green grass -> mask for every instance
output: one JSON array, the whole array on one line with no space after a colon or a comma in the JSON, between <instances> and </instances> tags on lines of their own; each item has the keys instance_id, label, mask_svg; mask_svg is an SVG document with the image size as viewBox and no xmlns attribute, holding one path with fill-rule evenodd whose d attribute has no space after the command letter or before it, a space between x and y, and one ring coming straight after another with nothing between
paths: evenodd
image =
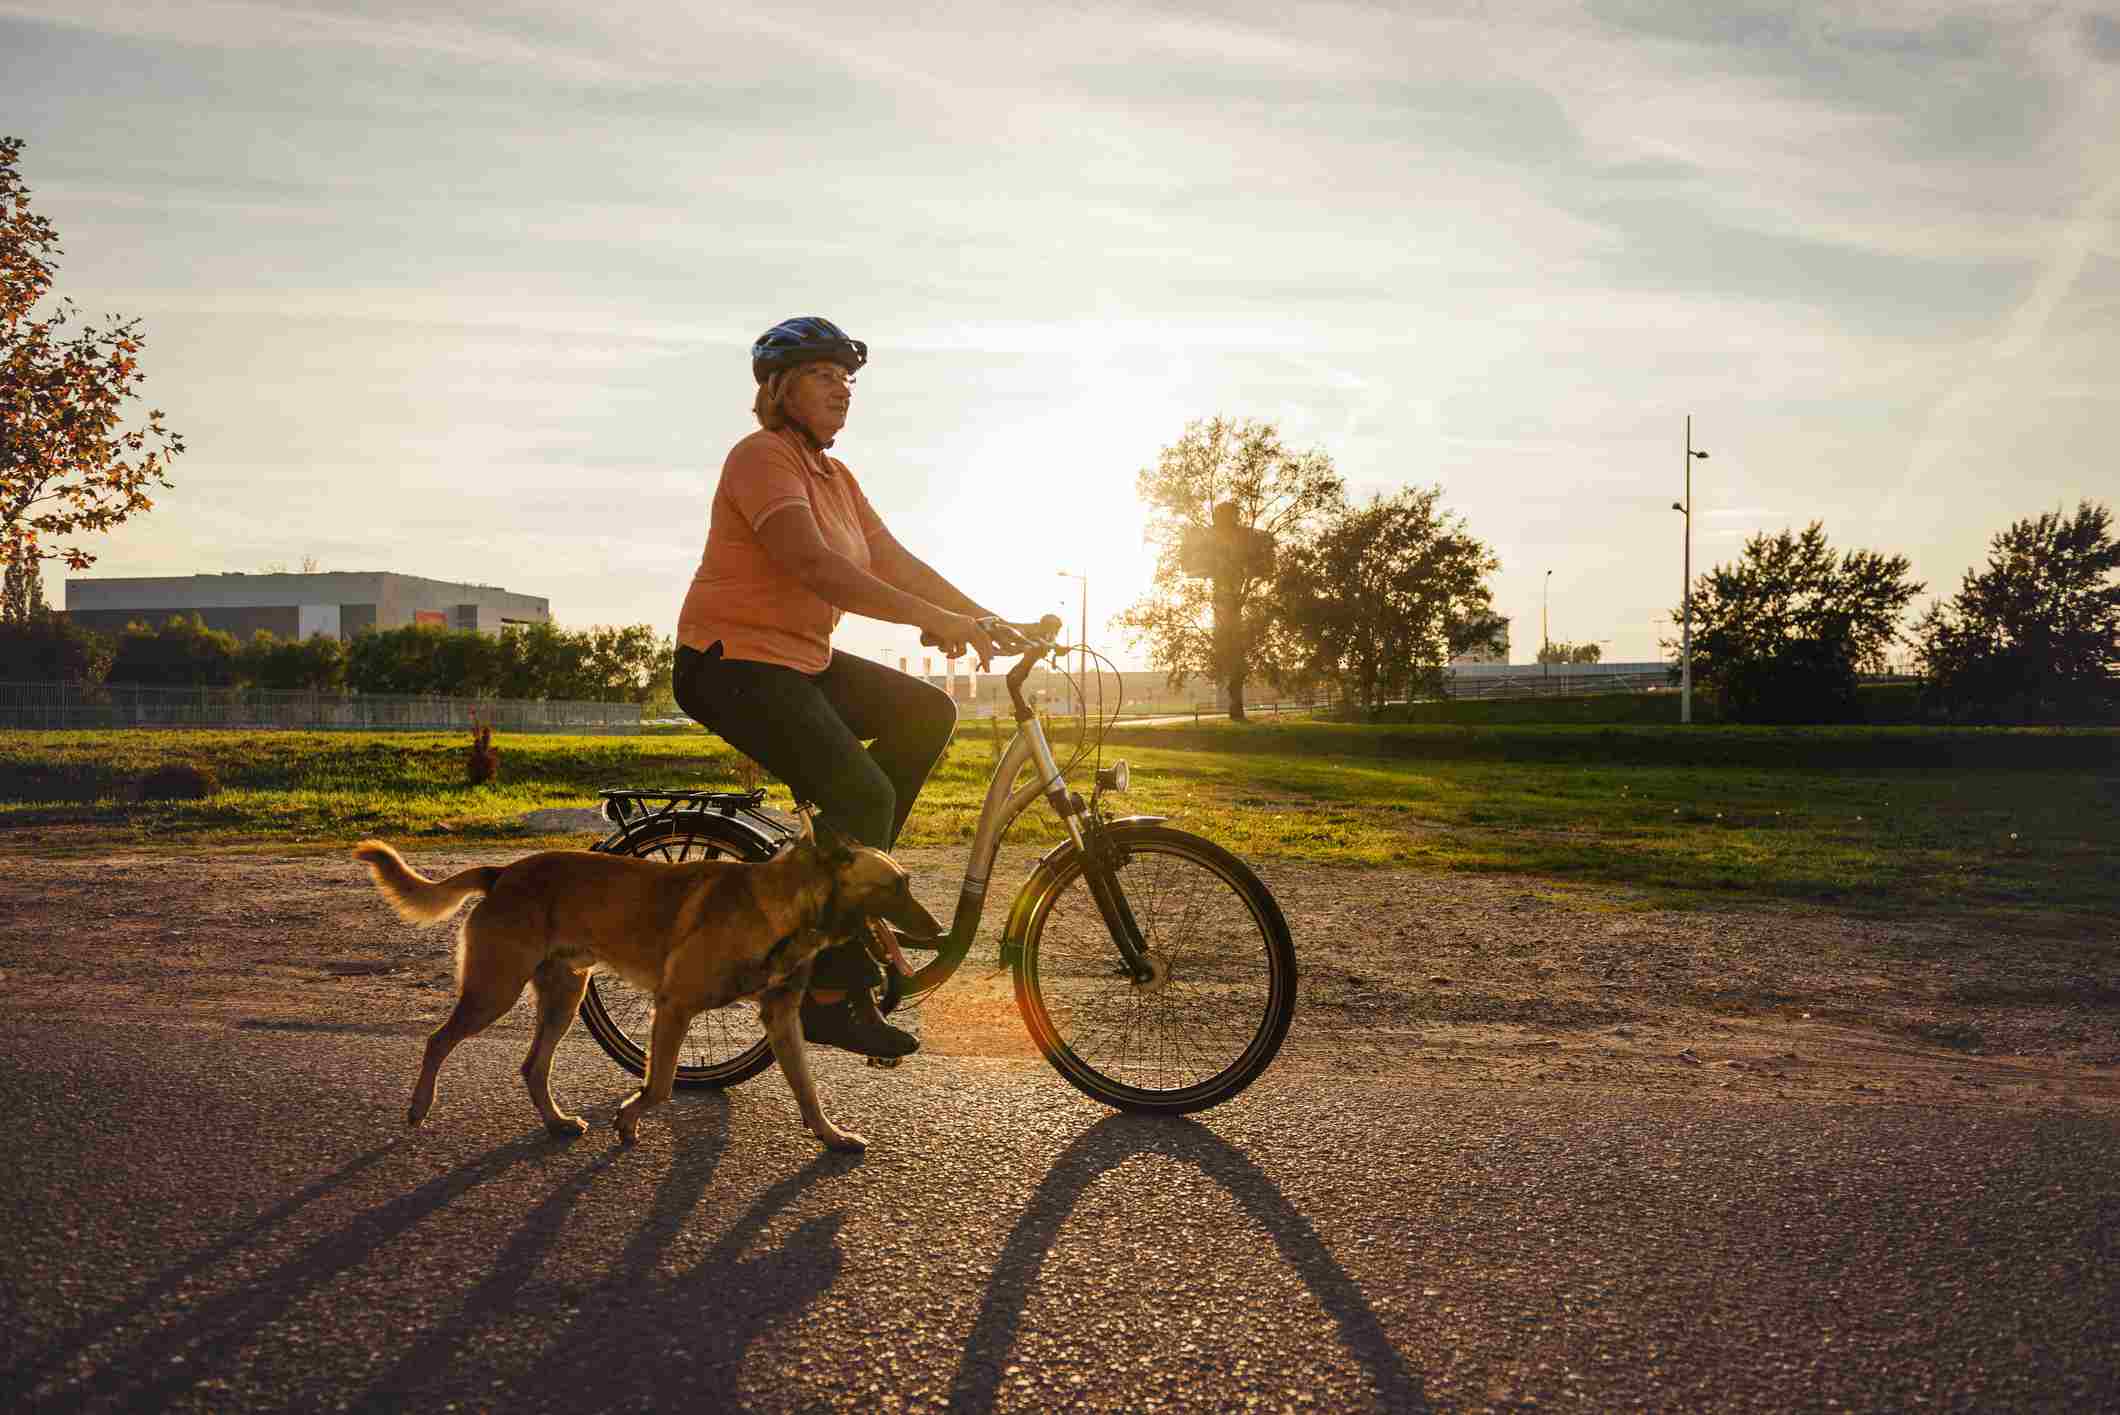
<instances>
[{"instance_id":1,"label":"green grass","mask_svg":"<svg viewBox=\"0 0 2120 1415\"><path fill-rule=\"evenodd\" d=\"M1626 723L1648 725L1678 725L1681 711L1681 696L1673 690L1655 693L1634 692L1503 699L1450 699L1393 705L1381 710L1381 722L1400 723L1487 725L1507 723ZM1864 724L1925 724L1920 685L1911 683L1862 684L1856 695ZM1696 724L1721 722L1720 702L1712 691L1696 687L1692 709Z\"/></svg>"},{"instance_id":2,"label":"green grass","mask_svg":"<svg viewBox=\"0 0 2120 1415\"><path fill-rule=\"evenodd\" d=\"M2109 929L2120 908L2120 776L2112 767L2113 732L1942 732L1919 729L1386 728L1292 722L1135 729L1116 734L1104 753L1132 761L1134 786L1122 810L1168 815L1246 855L1463 871L1517 871L1588 884L1628 886L1657 903L1800 899L1889 913L2047 915L2050 925ZM137 844L346 841L365 834L519 836L516 819L533 807L593 804L600 785L735 787L736 758L702 732L635 737L500 736L501 781L478 788L464 783L462 735L115 732L0 733L0 839L36 849L39 826ZM905 844L938 845L969 840L995 753L986 723L966 723L910 819ZM148 804L129 799L132 782L154 765L174 759L211 766L225 788L209 801ZM1012 838L1055 841L1058 829L1037 809ZM1864 754L1895 765L1851 765Z\"/></svg>"},{"instance_id":3,"label":"green grass","mask_svg":"<svg viewBox=\"0 0 2120 1415\"><path fill-rule=\"evenodd\" d=\"M1124 739L1210 752L1287 754L1353 760L1376 758L1602 765L1803 768L1935 767L2114 771L2120 764L2120 731L2110 728L1948 728L1905 726L1760 727L1725 725L1687 727L1617 723L1561 724L1539 723L1373 725L1272 719L1241 724L1217 721L1125 730Z\"/></svg>"},{"instance_id":4,"label":"green grass","mask_svg":"<svg viewBox=\"0 0 2120 1415\"><path fill-rule=\"evenodd\" d=\"M1382 720L1392 723L1486 725L1509 723L1600 723L1677 724L1681 709L1678 694L1648 694L1632 692L1535 698L1482 699L1450 699L1393 705L1382 710ZM1713 704L1697 693L1694 706L1696 721L1711 721Z\"/></svg>"}]
</instances>

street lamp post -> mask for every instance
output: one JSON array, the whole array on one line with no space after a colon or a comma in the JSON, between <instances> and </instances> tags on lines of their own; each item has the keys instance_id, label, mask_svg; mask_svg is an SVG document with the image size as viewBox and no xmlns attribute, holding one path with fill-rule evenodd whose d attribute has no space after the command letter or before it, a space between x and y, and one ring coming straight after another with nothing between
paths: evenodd
<instances>
[{"instance_id":1,"label":"street lamp post","mask_svg":"<svg viewBox=\"0 0 2120 1415\"><path fill-rule=\"evenodd\" d=\"M1550 581L1553 571L1549 568L1542 581L1542 644L1540 658L1543 678L1550 672L1550 636L1548 626L1548 610L1550 599Z\"/></svg>"},{"instance_id":2,"label":"street lamp post","mask_svg":"<svg viewBox=\"0 0 2120 1415\"><path fill-rule=\"evenodd\" d=\"M1086 673L1087 575L1063 571L1058 572L1059 577L1076 579L1080 586L1080 607L1081 627L1078 639L1077 672L1075 679L1074 694L1077 700L1077 709L1086 730L1086 693L1084 689L1084 680Z\"/></svg>"},{"instance_id":3,"label":"street lamp post","mask_svg":"<svg viewBox=\"0 0 2120 1415\"><path fill-rule=\"evenodd\" d=\"M1682 592L1682 723L1692 723L1692 688L1690 638L1690 598L1691 576L1690 568L1691 464L1695 458L1706 459L1709 455L1707 451L1693 449L1691 443L1691 419L1689 413L1685 419L1684 502L1673 502L1673 509L1681 512L1685 519Z\"/></svg>"}]
</instances>

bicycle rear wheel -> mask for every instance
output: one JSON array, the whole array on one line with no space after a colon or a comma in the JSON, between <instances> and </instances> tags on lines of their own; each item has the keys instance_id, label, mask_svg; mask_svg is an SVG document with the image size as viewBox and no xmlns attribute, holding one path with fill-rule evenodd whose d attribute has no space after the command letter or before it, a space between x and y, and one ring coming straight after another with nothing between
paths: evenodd
<instances>
[{"instance_id":1,"label":"bicycle rear wheel","mask_svg":"<svg viewBox=\"0 0 2120 1415\"><path fill-rule=\"evenodd\" d=\"M1198 836L1154 824L1120 824L1105 831L1117 864L1112 876L1139 926L1155 976L1143 984L1132 979L1089 888L1081 853L1066 856L1033 906L1013 967L1018 1005L1045 1058L1077 1089L1116 1109L1171 1114L1202 1110L1236 1096L1273 1062L1292 1022L1296 990L1296 966L1287 924L1272 894L1250 869L1228 851Z\"/></svg>"},{"instance_id":2,"label":"bicycle rear wheel","mask_svg":"<svg viewBox=\"0 0 2120 1415\"><path fill-rule=\"evenodd\" d=\"M698 1013L688 1029L673 1082L678 1089L718 1089L741 1083L773 1065L774 1058L754 1006L739 1004ZM579 1013L586 1028L612 1059L635 1076L645 1076L653 1015L653 997L608 972L593 975ZM675 812L661 826L652 823L621 846L621 853L675 863L716 859L757 861L769 854L752 835L705 812Z\"/></svg>"}]
</instances>

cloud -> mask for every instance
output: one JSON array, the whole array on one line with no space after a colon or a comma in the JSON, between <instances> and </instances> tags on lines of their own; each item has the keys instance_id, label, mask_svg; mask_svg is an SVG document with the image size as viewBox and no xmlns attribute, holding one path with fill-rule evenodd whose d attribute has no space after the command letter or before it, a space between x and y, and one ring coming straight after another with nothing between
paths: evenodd
<instances>
[{"instance_id":1,"label":"cloud","mask_svg":"<svg viewBox=\"0 0 2120 1415\"><path fill-rule=\"evenodd\" d=\"M745 430L743 346L764 323L797 309L830 312L878 349L850 445L907 536L985 566L980 499L1008 477L1073 487L1122 512L1132 472L1195 415L1269 415L1363 486L1437 482L1512 565L1599 561L1595 605L1656 602L1671 525L1680 418L1701 415L1706 532L1813 516L1907 538L1946 580L2001 498L2062 492L2109 429L2120 366L2115 222L2116 28L2105 10L1917 3L1630 3L1421 6L1099 3L1008 12L946 0L878 20L872 6L471 4L0 0L39 201L66 234L68 292L149 317L150 393L197 433L190 480L142 525L179 558L211 540L230 503L308 505L308 482L401 483L439 526L464 486L521 486L510 539L557 546L596 518L565 511L622 479L653 499L656 554L687 554L719 443ZM605 594L666 617L665 589L612 582ZM333 527L361 524L356 500L330 501Z\"/></svg>"}]
</instances>

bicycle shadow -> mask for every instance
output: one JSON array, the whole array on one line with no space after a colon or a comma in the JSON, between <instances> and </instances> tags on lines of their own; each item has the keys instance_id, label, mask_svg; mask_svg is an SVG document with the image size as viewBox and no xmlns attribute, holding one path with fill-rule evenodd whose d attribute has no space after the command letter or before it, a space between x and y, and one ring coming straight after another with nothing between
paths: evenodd
<instances>
[{"instance_id":1,"label":"bicycle shadow","mask_svg":"<svg viewBox=\"0 0 2120 1415\"><path fill-rule=\"evenodd\" d=\"M359 1407L398 1410L417 1408L416 1393L428 1378L449 1368L456 1353L499 1320L520 1310L518 1299L524 1288L535 1279L548 1251L565 1230L570 1213L596 1180L622 1160L625 1152L615 1147L606 1149L522 1216L514 1235L495 1258L490 1270L467 1294L452 1317L432 1325L380 1376L373 1381L358 1402ZM705 1162L710 1170L720 1151L717 1145Z\"/></svg>"},{"instance_id":2,"label":"bicycle shadow","mask_svg":"<svg viewBox=\"0 0 2120 1415\"><path fill-rule=\"evenodd\" d=\"M991 1409L1033 1287L1062 1226L1086 1193L1103 1175L1133 1158L1156 1155L1189 1163L1222 1187L1271 1238L1283 1261L1297 1273L1338 1328L1342 1342L1372 1377L1384 1408L1405 1411L1430 1410L1422 1383L1390 1341L1358 1285L1333 1256L1309 1220L1252 1160L1206 1127L1186 1118L1113 1114L1095 1124L1064 1151L1029 1200L994 1265L994 1275L967 1339L948 1403L949 1409Z\"/></svg>"},{"instance_id":3,"label":"bicycle shadow","mask_svg":"<svg viewBox=\"0 0 2120 1415\"><path fill-rule=\"evenodd\" d=\"M29 1384L16 1385L12 1371L0 1384L35 1403L45 1398L71 1405L110 1404L131 1409L163 1409L214 1373L213 1363L198 1354L240 1350L302 1298L373 1259L376 1251L477 1187L498 1180L517 1167L553 1153L552 1142L540 1131L536 1137L509 1142L366 1213L231 1289L202 1302L165 1327L110 1352L96 1370L58 1390L37 1397L34 1383L77 1353L81 1328L41 1358L39 1372L25 1372ZM218 1256L232 1256L244 1243L407 1142L401 1139L364 1155L280 1205L244 1230L164 1273L116 1313L98 1315L92 1329L110 1333Z\"/></svg>"},{"instance_id":4,"label":"bicycle shadow","mask_svg":"<svg viewBox=\"0 0 2120 1415\"><path fill-rule=\"evenodd\" d=\"M153 1277L138 1293L66 1330L16 1364L0 1371L0 1394L11 1392L25 1396L62 1364L66 1364L94 1332L113 1332L178 1291L190 1279L249 1247L308 1207L354 1180L354 1176L406 1145L401 1136L353 1158L324 1177L300 1188L239 1228Z\"/></svg>"},{"instance_id":5,"label":"bicycle shadow","mask_svg":"<svg viewBox=\"0 0 2120 1415\"><path fill-rule=\"evenodd\" d=\"M858 1158L826 1152L764 1191L699 1260L672 1278L656 1272L708 1188L715 1162L675 1165L651 1202L647 1218L591 1293L580 1295L570 1324L547 1338L534 1366L510 1380L501 1402L553 1389L589 1370L598 1371L598 1400L606 1408L743 1408L735 1383L748 1347L760 1336L784 1329L790 1317L824 1295L838 1279L847 1261L837 1239L845 1215L836 1213L809 1218L776 1247L743 1255L776 1215L817 1180L859 1164ZM725 1148L728 1126L724 1123L714 1158Z\"/></svg>"},{"instance_id":6,"label":"bicycle shadow","mask_svg":"<svg viewBox=\"0 0 2120 1415\"><path fill-rule=\"evenodd\" d=\"M116 1330L180 1290L188 1280L253 1245L312 1204L330 1195L360 1174L408 1143L402 1136L364 1152L330 1174L310 1183L242 1226L155 1276L137 1293L112 1308L101 1311L47 1342L42 1349L0 1373L0 1392L25 1394L58 1367L72 1357L91 1334Z\"/></svg>"}]
</instances>

